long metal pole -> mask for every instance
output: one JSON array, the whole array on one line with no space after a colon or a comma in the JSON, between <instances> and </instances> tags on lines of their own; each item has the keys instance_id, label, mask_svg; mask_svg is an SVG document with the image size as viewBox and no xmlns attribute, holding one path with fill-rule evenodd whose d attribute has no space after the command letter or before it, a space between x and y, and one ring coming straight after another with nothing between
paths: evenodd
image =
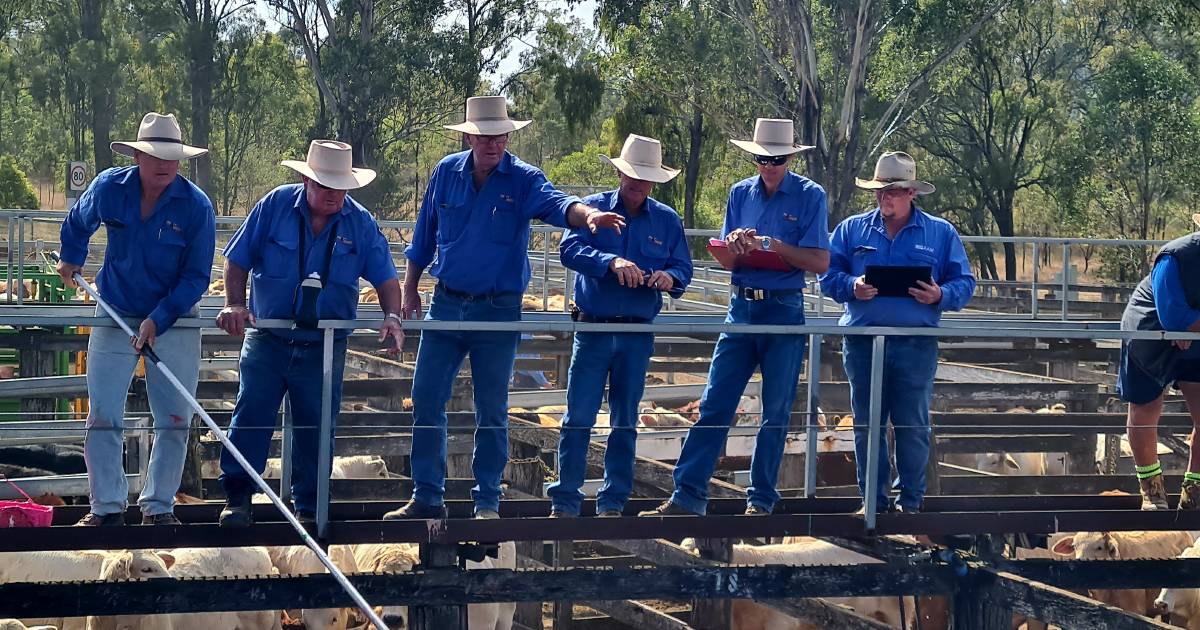
<instances>
[{"instance_id":1,"label":"long metal pole","mask_svg":"<svg viewBox=\"0 0 1200 630\"><path fill-rule=\"evenodd\" d=\"M284 395L283 410L280 468L280 495L282 499L287 500L291 499L291 484L292 474L291 470L292 454L292 448L294 444L294 421L289 393Z\"/></svg>"},{"instance_id":2,"label":"long metal pole","mask_svg":"<svg viewBox=\"0 0 1200 630\"><path fill-rule=\"evenodd\" d=\"M1069 276L1070 264L1070 243L1064 242L1062 246L1062 258L1063 262L1062 275L1062 305L1061 309L1062 319L1065 321L1069 319L1069 298L1070 280Z\"/></svg>"},{"instance_id":3,"label":"long metal pole","mask_svg":"<svg viewBox=\"0 0 1200 630\"><path fill-rule=\"evenodd\" d=\"M1037 319L1039 311L1039 306L1037 292L1038 279L1040 267L1040 258L1039 243L1035 242L1032 245L1032 251L1033 263L1031 285L1031 315L1032 319Z\"/></svg>"},{"instance_id":4,"label":"long metal pole","mask_svg":"<svg viewBox=\"0 0 1200 630\"><path fill-rule=\"evenodd\" d=\"M547 232L543 232L543 243L542 290L543 311L548 311L548 296L550 244L550 234Z\"/></svg>"},{"instance_id":5,"label":"long metal pole","mask_svg":"<svg viewBox=\"0 0 1200 630\"><path fill-rule=\"evenodd\" d=\"M4 301L11 303L14 289L12 279L12 270L14 259L14 237L15 227L11 216L8 221L7 256L7 261L8 265L5 272L8 291Z\"/></svg>"},{"instance_id":6,"label":"long metal pole","mask_svg":"<svg viewBox=\"0 0 1200 630\"><path fill-rule=\"evenodd\" d=\"M279 497L251 465L187 388L175 376L150 346L143 346L142 354L153 363L189 404L223 445L226 453L230 454L300 536L303 543L310 548L339 584L349 595L377 630L390 630L370 605L309 534ZM100 296L96 290L77 272L73 278L130 337L136 337L135 333L120 315L113 310ZM326 345L332 345L332 328L329 332ZM58 255L51 256L57 262Z\"/></svg>"},{"instance_id":7,"label":"long metal pole","mask_svg":"<svg viewBox=\"0 0 1200 630\"><path fill-rule=\"evenodd\" d=\"M816 479L819 397L822 335L810 335L808 366L808 378L805 471L804 497L815 497Z\"/></svg>"},{"instance_id":8,"label":"long metal pole","mask_svg":"<svg viewBox=\"0 0 1200 630\"><path fill-rule=\"evenodd\" d=\"M18 217L18 236L17 277L16 293L18 304L23 304L24 284L24 254L25 222L24 217ZM11 284L9 289L12 290Z\"/></svg>"},{"instance_id":9,"label":"long metal pole","mask_svg":"<svg viewBox=\"0 0 1200 630\"><path fill-rule=\"evenodd\" d=\"M866 529L875 530L878 506L877 501L878 485L877 481L879 465L889 465L888 462L880 462L879 449L881 437L882 401L882 391L884 364L885 336L873 336L870 381L870 404L867 446L867 465L864 502L865 510L864 516Z\"/></svg>"},{"instance_id":10,"label":"long metal pole","mask_svg":"<svg viewBox=\"0 0 1200 630\"><path fill-rule=\"evenodd\" d=\"M332 437L333 429L332 422L333 414L332 405L334 328L326 328L323 332L322 381L321 413L317 469L317 496L316 515L318 536L323 538L327 535L330 492L329 484L332 460Z\"/></svg>"}]
</instances>

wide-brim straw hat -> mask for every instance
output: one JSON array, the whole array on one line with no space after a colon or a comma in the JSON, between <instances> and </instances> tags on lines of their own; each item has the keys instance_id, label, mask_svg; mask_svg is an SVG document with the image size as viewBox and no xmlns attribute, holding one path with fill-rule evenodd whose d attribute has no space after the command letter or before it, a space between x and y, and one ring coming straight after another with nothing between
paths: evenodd
<instances>
[{"instance_id":1,"label":"wide-brim straw hat","mask_svg":"<svg viewBox=\"0 0 1200 630\"><path fill-rule=\"evenodd\" d=\"M1192 215L1192 219L1195 224L1199 227L1200 227L1200 213L1195 213L1193 214Z\"/></svg>"},{"instance_id":2,"label":"wide-brim straw hat","mask_svg":"<svg viewBox=\"0 0 1200 630\"><path fill-rule=\"evenodd\" d=\"M468 98L466 104L466 113L464 122L452 125L445 125L445 129L476 135L501 135L516 131L533 122L528 120L513 120L508 117L506 97L500 96L478 96Z\"/></svg>"},{"instance_id":3,"label":"wide-brim straw hat","mask_svg":"<svg viewBox=\"0 0 1200 630\"><path fill-rule=\"evenodd\" d=\"M789 155L813 149L815 147L796 144L793 121L789 119L777 119L757 118L755 125L752 140L729 140L732 144L754 155L773 156Z\"/></svg>"},{"instance_id":4,"label":"wide-brim straw hat","mask_svg":"<svg viewBox=\"0 0 1200 630\"><path fill-rule=\"evenodd\" d=\"M878 159L872 180L856 179L856 186L863 189L874 190L901 188L915 189L921 195L930 194L936 190L933 184L916 179L916 161L909 154L897 151L883 153Z\"/></svg>"},{"instance_id":5,"label":"wide-brim straw hat","mask_svg":"<svg viewBox=\"0 0 1200 630\"><path fill-rule=\"evenodd\" d=\"M181 131L175 116L171 114L164 115L151 111L142 118L136 141L115 141L110 143L111 150L119 154L133 157L137 151L148 154L161 160L174 161L187 160L207 153L209 149L190 146L183 143Z\"/></svg>"},{"instance_id":6,"label":"wide-brim straw hat","mask_svg":"<svg viewBox=\"0 0 1200 630\"><path fill-rule=\"evenodd\" d=\"M352 167L352 146L346 143L332 140L313 140L310 144L306 161L290 160L280 161L281 165L292 169L326 187L341 190L350 190L360 188L368 184L376 178L376 171L369 169Z\"/></svg>"},{"instance_id":7,"label":"wide-brim straw hat","mask_svg":"<svg viewBox=\"0 0 1200 630\"><path fill-rule=\"evenodd\" d=\"M680 169L674 169L663 166L661 143L655 139L630 133L623 146L619 157L611 158L605 155L600 155L601 159L609 163L622 173L631 178L658 183L668 182L680 173Z\"/></svg>"}]
</instances>

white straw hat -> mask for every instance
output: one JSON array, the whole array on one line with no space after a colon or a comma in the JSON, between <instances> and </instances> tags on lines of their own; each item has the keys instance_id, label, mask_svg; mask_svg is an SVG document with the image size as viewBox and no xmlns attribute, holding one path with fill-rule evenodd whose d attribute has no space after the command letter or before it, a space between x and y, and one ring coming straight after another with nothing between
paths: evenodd
<instances>
[{"instance_id":1,"label":"white straw hat","mask_svg":"<svg viewBox=\"0 0 1200 630\"><path fill-rule=\"evenodd\" d=\"M752 140L729 140L736 146L754 155L773 156L789 155L809 150L815 147L796 144L793 121L789 119L776 119L758 118L756 121Z\"/></svg>"},{"instance_id":2,"label":"white straw hat","mask_svg":"<svg viewBox=\"0 0 1200 630\"><path fill-rule=\"evenodd\" d=\"M661 144L658 140L630 133L623 146L619 157L613 158L603 155L599 157L612 165L620 172L632 178L657 183L664 183L669 181L679 174L679 169L668 168L663 166Z\"/></svg>"},{"instance_id":3,"label":"white straw hat","mask_svg":"<svg viewBox=\"0 0 1200 630\"><path fill-rule=\"evenodd\" d=\"M503 135L520 129L533 122L526 120L513 120L508 117L506 97L502 96L479 96L467 98L465 122L453 125L445 125L446 129L477 135Z\"/></svg>"},{"instance_id":4,"label":"white straw hat","mask_svg":"<svg viewBox=\"0 0 1200 630\"><path fill-rule=\"evenodd\" d=\"M119 154L132 157L137 150L163 160L174 161L190 159L207 153L208 149L185 145L181 139L181 131L175 116L171 114L164 115L151 111L143 117L138 131L137 140L132 142L116 141L110 143L111 150Z\"/></svg>"},{"instance_id":5,"label":"white straw hat","mask_svg":"<svg viewBox=\"0 0 1200 630\"><path fill-rule=\"evenodd\" d=\"M872 180L864 180L856 178L856 187L871 190L898 188L907 188L916 190L918 194L925 195L935 191L935 187L930 183L916 179L916 161L909 154L897 151L883 153L878 159Z\"/></svg>"},{"instance_id":6,"label":"white straw hat","mask_svg":"<svg viewBox=\"0 0 1200 630\"><path fill-rule=\"evenodd\" d=\"M280 161L281 165L292 169L324 186L339 190L350 190L363 187L375 179L376 171L369 169L352 168L352 146L346 143L332 140L313 140L310 145L306 161L288 160Z\"/></svg>"}]
</instances>

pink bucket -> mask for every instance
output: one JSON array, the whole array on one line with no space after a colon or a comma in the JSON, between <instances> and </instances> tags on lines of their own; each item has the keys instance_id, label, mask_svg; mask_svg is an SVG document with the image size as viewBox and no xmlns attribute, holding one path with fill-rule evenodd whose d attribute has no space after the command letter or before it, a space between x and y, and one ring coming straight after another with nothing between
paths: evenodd
<instances>
[{"instance_id":1,"label":"pink bucket","mask_svg":"<svg viewBox=\"0 0 1200 630\"><path fill-rule=\"evenodd\" d=\"M0 500L0 528L31 527L50 527L53 519L53 507L41 505L34 502L25 491L1 474L0 479L4 480L26 498L27 501Z\"/></svg>"}]
</instances>

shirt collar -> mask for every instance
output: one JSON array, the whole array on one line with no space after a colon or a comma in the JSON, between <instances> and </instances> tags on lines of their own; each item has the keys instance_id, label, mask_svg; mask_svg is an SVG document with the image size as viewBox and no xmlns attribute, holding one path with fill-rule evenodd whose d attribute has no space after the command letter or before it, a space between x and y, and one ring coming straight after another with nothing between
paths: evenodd
<instances>
[{"instance_id":1,"label":"shirt collar","mask_svg":"<svg viewBox=\"0 0 1200 630\"><path fill-rule=\"evenodd\" d=\"M470 173L473 169L473 152L469 149L460 153L461 156L452 167L452 170L462 173ZM508 174L511 170L511 163L514 156L506 150L495 170L498 172Z\"/></svg>"},{"instance_id":2,"label":"shirt collar","mask_svg":"<svg viewBox=\"0 0 1200 630\"><path fill-rule=\"evenodd\" d=\"M141 190L141 184L139 170L141 168L135 165L129 168L118 178L113 181L120 185L133 186L140 196ZM186 181L184 177L177 173L175 177L163 192L166 197L171 198L179 197L180 198L188 196L188 189Z\"/></svg>"},{"instance_id":3,"label":"shirt collar","mask_svg":"<svg viewBox=\"0 0 1200 630\"><path fill-rule=\"evenodd\" d=\"M922 210L914 204L912 213L908 222L901 230L902 231L910 227L924 228L927 222L927 218ZM871 213L869 217L869 224L873 227L881 230L885 229L880 208L877 206Z\"/></svg>"},{"instance_id":4,"label":"shirt collar","mask_svg":"<svg viewBox=\"0 0 1200 630\"><path fill-rule=\"evenodd\" d=\"M800 177L791 171L789 171L784 174L776 193L783 193L789 195L795 194L800 183ZM761 174L754 177L753 187L758 194L765 195L765 189L763 185Z\"/></svg>"},{"instance_id":5,"label":"shirt collar","mask_svg":"<svg viewBox=\"0 0 1200 630\"><path fill-rule=\"evenodd\" d=\"M307 199L304 184L300 183L298 185L298 190L293 208L307 218L310 216L310 211L307 205ZM344 216L348 214L352 203L354 203L350 195L347 194L339 211L336 216Z\"/></svg>"}]
</instances>

